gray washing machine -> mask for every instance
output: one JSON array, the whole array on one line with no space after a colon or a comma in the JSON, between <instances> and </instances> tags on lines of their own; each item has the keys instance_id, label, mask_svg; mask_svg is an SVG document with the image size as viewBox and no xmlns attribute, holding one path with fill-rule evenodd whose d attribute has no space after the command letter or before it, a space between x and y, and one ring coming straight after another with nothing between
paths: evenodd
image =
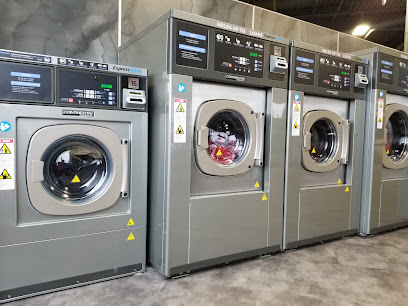
<instances>
[{"instance_id":1,"label":"gray washing machine","mask_svg":"<svg viewBox=\"0 0 408 306\"><path fill-rule=\"evenodd\" d=\"M0 172L0 303L49 292L145 271L146 234L147 162L147 71L143 69L34 54L0 50Z\"/></svg>"},{"instance_id":2,"label":"gray washing machine","mask_svg":"<svg viewBox=\"0 0 408 306\"><path fill-rule=\"evenodd\" d=\"M363 186L360 231L361 235L372 234L408 225L408 119L408 54L386 48L380 47L359 52L357 54L369 60L369 75L373 81L367 93L367 115L365 132Z\"/></svg>"},{"instance_id":3,"label":"gray washing machine","mask_svg":"<svg viewBox=\"0 0 408 306\"><path fill-rule=\"evenodd\" d=\"M283 183L284 168L288 42L281 38L226 23L173 10L121 47L119 57L121 63L133 65L143 64L149 69L151 96L149 129L150 133L149 194L149 250L148 261L165 277L176 276L190 271L281 250L282 237Z\"/></svg>"},{"instance_id":4,"label":"gray washing machine","mask_svg":"<svg viewBox=\"0 0 408 306\"><path fill-rule=\"evenodd\" d=\"M284 233L283 244L286 249L332 239L358 232L360 204L362 148L364 128L365 88L368 83L366 75L367 64L354 56L297 42L291 42L290 79L289 83L286 160L284 224Z\"/></svg>"}]
</instances>

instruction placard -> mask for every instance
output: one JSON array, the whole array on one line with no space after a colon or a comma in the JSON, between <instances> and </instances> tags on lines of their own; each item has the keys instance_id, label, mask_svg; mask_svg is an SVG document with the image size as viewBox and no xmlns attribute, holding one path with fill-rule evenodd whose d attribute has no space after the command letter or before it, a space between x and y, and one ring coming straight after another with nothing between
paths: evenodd
<instances>
[{"instance_id":1,"label":"instruction placard","mask_svg":"<svg viewBox=\"0 0 408 306\"><path fill-rule=\"evenodd\" d=\"M383 127L383 123L384 117L383 119L384 113L385 100L381 98L379 98L378 100L378 104L377 121L377 129L382 129Z\"/></svg>"},{"instance_id":2,"label":"instruction placard","mask_svg":"<svg viewBox=\"0 0 408 306\"><path fill-rule=\"evenodd\" d=\"M292 111L292 124L291 128L292 132L292 136L300 136L300 120L301 116L300 112L301 108L301 103L300 99L298 100L293 100Z\"/></svg>"},{"instance_id":3,"label":"instruction placard","mask_svg":"<svg viewBox=\"0 0 408 306\"><path fill-rule=\"evenodd\" d=\"M15 169L14 162L15 152L14 139L0 139L0 190L10 190L15 189Z\"/></svg>"},{"instance_id":4,"label":"instruction placard","mask_svg":"<svg viewBox=\"0 0 408 306\"><path fill-rule=\"evenodd\" d=\"M187 100L185 99L181 99L175 98L173 104L173 142L176 143L186 143L186 128Z\"/></svg>"}]
</instances>

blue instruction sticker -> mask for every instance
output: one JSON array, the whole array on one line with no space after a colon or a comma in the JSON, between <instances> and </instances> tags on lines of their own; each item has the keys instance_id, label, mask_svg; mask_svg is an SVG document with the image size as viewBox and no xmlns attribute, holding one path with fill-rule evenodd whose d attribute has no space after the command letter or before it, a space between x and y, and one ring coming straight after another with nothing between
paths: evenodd
<instances>
[{"instance_id":1,"label":"blue instruction sticker","mask_svg":"<svg viewBox=\"0 0 408 306\"><path fill-rule=\"evenodd\" d=\"M181 82L178 86L178 90L180 93L184 93L186 89L186 86L182 83Z\"/></svg>"},{"instance_id":2,"label":"blue instruction sticker","mask_svg":"<svg viewBox=\"0 0 408 306\"><path fill-rule=\"evenodd\" d=\"M11 129L11 125L10 123L6 121L2 121L1 123L0 121L0 131L3 132L7 132Z\"/></svg>"}]
</instances>

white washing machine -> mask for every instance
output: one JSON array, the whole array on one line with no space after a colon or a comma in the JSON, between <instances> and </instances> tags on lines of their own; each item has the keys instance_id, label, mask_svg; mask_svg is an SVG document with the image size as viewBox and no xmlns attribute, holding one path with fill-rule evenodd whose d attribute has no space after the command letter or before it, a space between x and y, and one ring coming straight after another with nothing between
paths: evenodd
<instances>
[{"instance_id":1,"label":"white washing machine","mask_svg":"<svg viewBox=\"0 0 408 306\"><path fill-rule=\"evenodd\" d=\"M291 49L290 79L289 83L286 158L284 225L283 247L287 249L333 239L357 233L358 229L360 207L362 148L364 128L365 88L368 82L366 75L367 65L357 57L297 42L292 42Z\"/></svg>"},{"instance_id":2,"label":"white washing machine","mask_svg":"<svg viewBox=\"0 0 408 306\"><path fill-rule=\"evenodd\" d=\"M364 236L408 225L408 206L407 202L408 194L408 87L408 54L386 48L380 47L361 51L357 53L369 61L369 74L373 81L367 93L367 113L364 149L364 168L360 232Z\"/></svg>"},{"instance_id":3,"label":"white washing machine","mask_svg":"<svg viewBox=\"0 0 408 306\"><path fill-rule=\"evenodd\" d=\"M0 189L0 303L40 294L141 272L145 271L147 178L147 71L142 69L4 50L0 50L0 166L1 170Z\"/></svg>"}]
</instances>

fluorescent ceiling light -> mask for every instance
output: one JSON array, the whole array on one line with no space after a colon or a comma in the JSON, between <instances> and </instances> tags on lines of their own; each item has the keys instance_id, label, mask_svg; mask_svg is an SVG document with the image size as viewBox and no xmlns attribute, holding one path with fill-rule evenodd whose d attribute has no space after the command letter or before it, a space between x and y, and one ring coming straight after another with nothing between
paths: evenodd
<instances>
[{"instance_id":1,"label":"fluorescent ceiling light","mask_svg":"<svg viewBox=\"0 0 408 306\"><path fill-rule=\"evenodd\" d=\"M355 26L357 27L353 30L352 35L357 36L362 36L364 35L369 31L370 27L370 26L365 24L361 24L357 26Z\"/></svg>"},{"instance_id":2,"label":"fluorescent ceiling light","mask_svg":"<svg viewBox=\"0 0 408 306\"><path fill-rule=\"evenodd\" d=\"M387 0L382 0L382 5L385 5Z\"/></svg>"}]
</instances>

